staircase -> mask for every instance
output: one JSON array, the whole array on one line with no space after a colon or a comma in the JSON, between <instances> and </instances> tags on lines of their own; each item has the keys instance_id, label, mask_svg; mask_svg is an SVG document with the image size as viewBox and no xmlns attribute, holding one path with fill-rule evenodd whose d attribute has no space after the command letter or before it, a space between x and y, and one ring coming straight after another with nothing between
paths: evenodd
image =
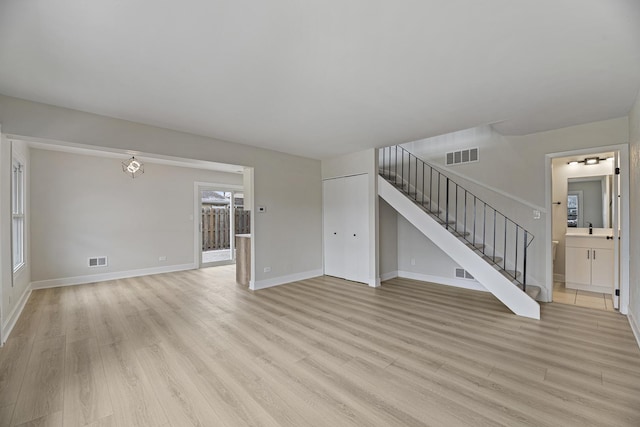
<instances>
[{"instance_id":1,"label":"staircase","mask_svg":"<svg viewBox=\"0 0 640 427\"><path fill-rule=\"evenodd\" d=\"M428 164L400 146L391 146L379 150L379 167L378 194L454 260L517 315L540 319L540 305L535 301L540 292L540 287L527 285L527 250L534 238L531 233L445 175L433 165Z\"/></svg>"}]
</instances>

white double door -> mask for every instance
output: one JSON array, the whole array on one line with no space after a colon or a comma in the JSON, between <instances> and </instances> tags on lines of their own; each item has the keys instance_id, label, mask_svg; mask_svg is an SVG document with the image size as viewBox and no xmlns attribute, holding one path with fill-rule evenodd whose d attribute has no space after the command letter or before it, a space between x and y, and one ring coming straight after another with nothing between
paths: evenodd
<instances>
[{"instance_id":1,"label":"white double door","mask_svg":"<svg viewBox=\"0 0 640 427\"><path fill-rule=\"evenodd\" d=\"M328 275L359 282L369 283L369 208L368 175L364 174L327 180L323 181L323 222L324 244L324 273Z\"/></svg>"}]
</instances>

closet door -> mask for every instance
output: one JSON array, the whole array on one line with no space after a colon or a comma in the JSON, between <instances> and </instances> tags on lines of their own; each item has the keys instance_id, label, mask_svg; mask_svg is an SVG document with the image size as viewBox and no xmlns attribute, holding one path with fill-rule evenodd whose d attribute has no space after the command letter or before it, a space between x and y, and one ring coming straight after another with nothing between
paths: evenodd
<instances>
[{"instance_id":1,"label":"closet door","mask_svg":"<svg viewBox=\"0 0 640 427\"><path fill-rule=\"evenodd\" d=\"M323 181L323 232L324 254L324 274L341 278L345 277L344 270L345 266L344 251L344 242L345 228L343 220L344 200L343 179L332 179Z\"/></svg>"},{"instance_id":2,"label":"closet door","mask_svg":"<svg viewBox=\"0 0 640 427\"><path fill-rule=\"evenodd\" d=\"M368 283L369 271L369 214L368 175L356 175L344 179L343 191L345 195L344 200L345 247L344 258L345 279L359 282Z\"/></svg>"},{"instance_id":3,"label":"closet door","mask_svg":"<svg viewBox=\"0 0 640 427\"><path fill-rule=\"evenodd\" d=\"M369 218L368 175L358 175L327 180L323 182L323 230L324 252L324 274L359 282L368 283L369 267Z\"/></svg>"}]
</instances>

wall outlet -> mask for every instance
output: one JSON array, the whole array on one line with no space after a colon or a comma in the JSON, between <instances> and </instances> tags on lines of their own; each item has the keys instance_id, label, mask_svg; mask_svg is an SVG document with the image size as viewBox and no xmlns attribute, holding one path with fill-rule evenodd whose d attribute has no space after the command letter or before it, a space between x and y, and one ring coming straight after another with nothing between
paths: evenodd
<instances>
[{"instance_id":1,"label":"wall outlet","mask_svg":"<svg viewBox=\"0 0 640 427\"><path fill-rule=\"evenodd\" d=\"M167 259L167 257L165 256L160 256L159 259L160 262L168 260Z\"/></svg>"},{"instance_id":2,"label":"wall outlet","mask_svg":"<svg viewBox=\"0 0 640 427\"><path fill-rule=\"evenodd\" d=\"M271 267L264 267L264 270L262 270L266 273L271 272Z\"/></svg>"},{"instance_id":3,"label":"wall outlet","mask_svg":"<svg viewBox=\"0 0 640 427\"><path fill-rule=\"evenodd\" d=\"M533 210L533 219L538 220L541 218L541 214L540 210Z\"/></svg>"},{"instance_id":4,"label":"wall outlet","mask_svg":"<svg viewBox=\"0 0 640 427\"><path fill-rule=\"evenodd\" d=\"M411 265L414 266L416 265L416 261L415 258L411 258L410 261Z\"/></svg>"}]
</instances>

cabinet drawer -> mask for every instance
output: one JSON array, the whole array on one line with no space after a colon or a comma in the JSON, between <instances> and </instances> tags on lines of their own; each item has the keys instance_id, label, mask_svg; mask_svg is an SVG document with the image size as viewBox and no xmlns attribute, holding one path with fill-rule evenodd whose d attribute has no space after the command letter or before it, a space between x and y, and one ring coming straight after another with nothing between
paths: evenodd
<instances>
[{"instance_id":1,"label":"cabinet drawer","mask_svg":"<svg viewBox=\"0 0 640 427\"><path fill-rule=\"evenodd\" d=\"M565 236L565 247L584 248L607 249L613 250L613 240L608 239L604 236L592 237L594 236Z\"/></svg>"}]
</instances>

